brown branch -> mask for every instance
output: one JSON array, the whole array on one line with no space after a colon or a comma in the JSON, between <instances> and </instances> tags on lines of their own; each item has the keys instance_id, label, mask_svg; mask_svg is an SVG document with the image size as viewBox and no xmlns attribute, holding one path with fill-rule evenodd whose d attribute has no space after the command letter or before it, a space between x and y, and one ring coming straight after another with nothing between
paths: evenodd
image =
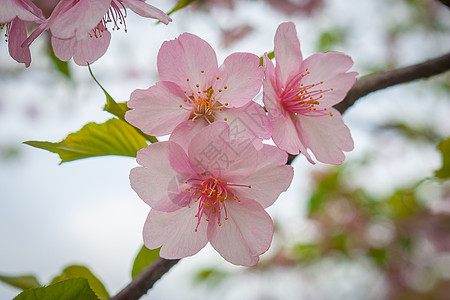
<instances>
[{"instance_id":1,"label":"brown branch","mask_svg":"<svg viewBox=\"0 0 450 300\"><path fill-rule=\"evenodd\" d=\"M350 90L344 100L334 107L343 113L351 106L360 98L372 92L389 87L394 85L428 77L442 73L450 69L450 53L443 56L422 63L407 67L389 70L365 76L358 80L354 86ZM168 260L160 258L142 271L139 275L134 278L131 283L109 300L134 300L138 299L146 293L154 284L158 280L176 264L180 260ZM297 155L289 155L287 164L291 164Z\"/></svg>"},{"instance_id":2,"label":"brown branch","mask_svg":"<svg viewBox=\"0 0 450 300\"><path fill-rule=\"evenodd\" d=\"M388 70L364 76L357 81L347 94L343 101L334 106L335 108L342 113L355 103L359 98L363 97L372 92L402 83L408 82L419 79L426 78L442 73L450 69L450 53L434 59L429 60L425 62L410 66L401 68Z\"/></svg>"},{"instance_id":3,"label":"brown branch","mask_svg":"<svg viewBox=\"0 0 450 300\"><path fill-rule=\"evenodd\" d=\"M150 265L144 269L122 290L116 295L110 298L110 300L135 300L141 298L147 291L153 287L154 283L158 280L174 266L180 260L168 260L161 258L159 258Z\"/></svg>"},{"instance_id":4,"label":"brown branch","mask_svg":"<svg viewBox=\"0 0 450 300\"><path fill-rule=\"evenodd\" d=\"M445 5L450 8L450 0L437 0L440 2L444 5Z\"/></svg>"}]
</instances>

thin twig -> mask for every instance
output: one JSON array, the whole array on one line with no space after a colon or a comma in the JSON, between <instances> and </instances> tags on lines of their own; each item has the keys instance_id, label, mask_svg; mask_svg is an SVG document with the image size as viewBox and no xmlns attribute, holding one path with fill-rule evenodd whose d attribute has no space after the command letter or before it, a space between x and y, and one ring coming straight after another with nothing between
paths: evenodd
<instances>
[{"instance_id":1,"label":"thin twig","mask_svg":"<svg viewBox=\"0 0 450 300\"><path fill-rule=\"evenodd\" d=\"M167 260L162 258L158 258L149 266L144 269L122 290L115 296L111 297L110 300L135 300L141 298L147 291L153 287L154 283L162 277L166 273L177 263L178 263L179 259L173 260Z\"/></svg>"},{"instance_id":2,"label":"thin twig","mask_svg":"<svg viewBox=\"0 0 450 300\"><path fill-rule=\"evenodd\" d=\"M445 5L450 8L450 0L437 0L440 2L444 5Z\"/></svg>"},{"instance_id":3,"label":"thin twig","mask_svg":"<svg viewBox=\"0 0 450 300\"><path fill-rule=\"evenodd\" d=\"M372 92L398 84L432 76L442 73L450 69L450 53L422 63L407 67L389 70L365 76L358 80L354 86L350 90L344 100L334 107L343 113L351 106L360 98ZM138 299L146 293L154 284L158 280L176 264L180 260L168 260L160 258L146 268L137 276L118 294L109 300L134 300ZM291 164L296 155L289 155L287 164Z\"/></svg>"}]
</instances>

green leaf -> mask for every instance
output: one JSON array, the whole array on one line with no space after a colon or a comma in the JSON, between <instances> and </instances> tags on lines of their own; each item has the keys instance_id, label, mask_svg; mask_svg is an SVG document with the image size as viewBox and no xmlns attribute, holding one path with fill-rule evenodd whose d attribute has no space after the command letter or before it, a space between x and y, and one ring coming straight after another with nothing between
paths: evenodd
<instances>
[{"instance_id":1,"label":"green leaf","mask_svg":"<svg viewBox=\"0 0 450 300\"><path fill-rule=\"evenodd\" d=\"M272 51L268 53L269 60L270 59L272 60L274 57L274 51ZM260 66L263 66L263 60L264 62L263 57L264 56L261 56L260 59Z\"/></svg>"},{"instance_id":2,"label":"green leaf","mask_svg":"<svg viewBox=\"0 0 450 300\"><path fill-rule=\"evenodd\" d=\"M69 134L63 141L57 143L37 141L28 141L24 143L37 148L44 149L60 155L61 163L89 157L109 155L118 155L135 157L138 150L147 146L146 139L136 131L136 129L127 123L118 119L114 118L102 124L92 123L86 124L82 129L77 132Z\"/></svg>"},{"instance_id":3,"label":"green leaf","mask_svg":"<svg viewBox=\"0 0 450 300\"><path fill-rule=\"evenodd\" d=\"M104 93L106 97L106 103L103 109L119 118L121 120L128 123L129 124L124 118L125 114L129 109L126 102L123 102L117 103L103 87L98 81L93 74L91 69L88 65L89 72L93 79L102 90ZM152 143L157 142L159 141L155 138L156 137L150 136L144 133L139 129L133 126L139 134L140 134Z\"/></svg>"},{"instance_id":4,"label":"green leaf","mask_svg":"<svg viewBox=\"0 0 450 300\"><path fill-rule=\"evenodd\" d=\"M169 15L170 15L176 11L177 11L196 1L197 0L179 0L176 5L172 8L173 9L166 14Z\"/></svg>"},{"instance_id":5,"label":"green leaf","mask_svg":"<svg viewBox=\"0 0 450 300\"><path fill-rule=\"evenodd\" d=\"M152 263L158 258L159 258L159 249L150 250L148 249L144 246L142 246L142 247L135 259L132 270L132 278L136 277L141 271Z\"/></svg>"},{"instance_id":6,"label":"green leaf","mask_svg":"<svg viewBox=\"0 0 450 300\"><path fill-rule=\"evenodd\" d=\"M24 290L32 288L36 288L42 286L38 281L36 277L32 275L14 276L15 277L9 276L4 276L0 275L0 281L4 282L10 285L20 289Z\"/></svg>"},{"instance_id":7,"label":"green leaf","mask_svg":"<svg viewBox=\"0 0 450 300\"><path fill-rule=\"evenodd\" d=\"M110 297L109 294L102 283L89 269L84 266L78 265L73 265L64 269L61 275L57 276L52 280L52 284L63 281L68 279L77 278L83 278L87 279L89 284L91 288L96 294L100 299L107 299Z\"/></svg>"},{"instance_id":8,"label":"green leaf","mask_svg":"<svg viewBox=\"0 0 450 300\"><path fill-rule=\"evenodd\" d=\"M121 120L125 120L124 117L125 113L128 109L126 102L121 103L117 103L103 87L98 81L93 74L91 69L89 65L88 68L90 74L93 79L102 90L104 93L106 97L106 103L104 107L104 110L116 116Z\"/></svg>"},{"instance_id":9,"label":"green leaf","mask_svg":"<svg viewBox=\"0 0 450 300\"><path fill-rule=\"evenodd\" d=\"M30 289L23 292L14 298L14 300L43 300L41 299L50 300L100 300L91 289L88 282L86 278L74 278L63 281L44 287Z\"/></svg>"},{"instance_id":10,"label":"green leaf","mask_svg":"<svg viewBox=\"0 0 450 300\"><path fill-rule=\"evenodd\" d=\"M442 165L441 169L440 169L435 172L435 176L442 179L448 179L450 176L450 138L447 138L439 143L438 148L440 150L442 157Z\"/></svg>"}]
</instances>

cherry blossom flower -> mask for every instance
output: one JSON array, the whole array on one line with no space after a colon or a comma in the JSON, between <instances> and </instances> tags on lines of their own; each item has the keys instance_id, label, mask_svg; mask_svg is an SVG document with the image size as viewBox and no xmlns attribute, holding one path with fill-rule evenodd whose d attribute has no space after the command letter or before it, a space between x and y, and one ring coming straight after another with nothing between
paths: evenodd
<instances>
[{"instance_id":1,"label":"cherry blossom flower","mask_svg":"<svg viewBox=\"0 0 450 300\"><path fill-rule=\"evenodd\" d=\"M6 32L5 35L7 39L9 52L12 58L20 63L24 63L27 68L31 63L31 55L29 47L20 47L27 37L27 33L25 25L25 22L34 22L41 23L44 19L41 10L37 7L29 0L2 0L2 7L0 11L0 29L6 28Z\"/></svg>"},{"instance_id":2,"label":"cherry blossom flower","mask_svg":"<svg viewBox=\"0 0 450 300\"><path fill-rule=\"evenodd\" d=\"M44 31L49 29L52 35L52 46L56 56L63 61L68 61L72 56L77 64L82 65L86 65L95 61L105 53L109 45L111 35L108 29L108 24L112 24L112 30L117 30L123 27L126 32L126 7L143 17L157 19L167 25L171 20L164 12L148 4L143 0L61 0L56 6L49 18L36 29L24 43L24 45L28 45Z\"/></svg>"},{"instance_id":3,"label":"cherry blossom flower","mask_svg":"<svg viewBox=\"0 0 450 300\"><path fill-rule=\"evenodd\" d=\"M209 124L219 120L228 122L233 131L240 131L243 137L251 138L262 147L261 139L269 139L271 135L271 125L262 107L252 100L257 95L261 88L263 76L263 68L258 66L260 61L256 55L248 53L234 53L228 56L219 68L215 52L207 42L196 36L185 32L175 40L164 42L160 49L157 60L160 81L146 90L138 89L132 93L128 105L132 110L126 113L125 117L128 122L150 135L159 136L172 133L179 136L185 136L184 141L189 142L194 134Z\"/></svg>"},{"instance_id":4,"label":"cherry blossom flower","mask_svg":"<svg viewBox=\"0 0 450 300\"><path fill-rule=\"evenodd\" d=\"M272 139L278 147L292 154L298 154L300 150L312 164L314 162L306 149L311 150L317 160L324 163L341 164L345 158L343 151L350 151L354 147L352 137L339 112L331 106L341 102L356 80L356 72L346 73L354 63L349 56L338 52L318 53L303 60L299 42L293 22L280 24L275 35L275 52L276 68L266 54L264 58L265 74L263 100L273 127Z\"/></svg>"},{"instance_id":5,"label":"cherry blossom flower","mask_svg":"<svg viewBox=\"0 0 450 300\"><path fill-rule=\"evenodd\" d=\"M233 264L249 266L257 264L261 254L268 250L273 236L273 222L264 209L273 204L280 194L288 188L293 176L293 168L285 164L287 160L287 154L274 146L264 145L260 150L256 150L250 140L234 139L230 134L230 128L224 121L218 121L202 129L194 137L186 149L172 141L158 142L140 150L137 155L137 162L142 166L131 169L130 176L131 186L145 203L152 208L145 223L143 232L144 242L147 248L154 249L161 247L160 256L167 259L174 259L194 255L210 242L220 255Z\"/></svg>"}]
</instances>

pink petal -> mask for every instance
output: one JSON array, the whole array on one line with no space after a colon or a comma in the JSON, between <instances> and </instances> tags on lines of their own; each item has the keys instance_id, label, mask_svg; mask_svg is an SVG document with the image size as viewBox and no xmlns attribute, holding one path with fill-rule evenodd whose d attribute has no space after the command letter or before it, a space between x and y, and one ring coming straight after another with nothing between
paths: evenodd
<instances>
[{"instance_id":1,"label":"pink petal","mask_svg":"<svg viewBox=\"0 0 450 300\"><path fill-rule=\"evenodd\" d=\"M201 222L198 227L197 232L194 231L197 226L197 218L193 217L197 213L198 207L198 203L190 208L186 207L170 213L156 211L152 209L149 214L147 219L144 225L143 236L145 246L150 249L155 249L161 247L160 256L167 259L176 259L194 255L204 247L207 243L207 226L208 222Z\"/></svg>"},{"instance_id":2,"label":"pink petal","mask_svg":"<svg viewBox=\"0 0 450 300\"><path fill-rule=\"evenodd\" d=\"M174 142L170 141L169 142L169 158L171 167L178 173L180 174L184 174L190 176L194 174L195 174L195 172L192 167L190 163L190 161L187 155L185 150L178 144Z\"/></svg>"},{"instance_id":3,"label":"pink petal","mask_svg":"<svg viewBox=\"0 0 450 300\"><path fill-rule=\"evenodd\" d=\"M285 165L287 161L287 153L273 146L265 145L258 153L258 160L256 169L249 177L243 180L242 184L247 185L251 185L251 188L243 187L230 187L236 194L242 197L255 200L265 208L273 204L280 194L282 192L287 190L291 183L293 176L293 170L292 166Z\"/></svg>"},{"instance_id":4,"label":"pink petal","mask_svg":"<svg viewBox=\"0 0 450 300\"><path fill-rule=\"evenodd\" d=\"M264 110L260 105L253 101L251 101L243 107L235 108L225 108L221 111L217 111L215 114L216 120L226 120L230 128L230 133L233 138L246 138L253 142L253 144L258 150L262 148L262 139L270 139L272 132L272 126Z\"/></svg>"},{"instance_id":5,"label":"pink petal","mask_svg":"<svg viewBox=\"0 0 450 300\"><path fill-rule=\"evenodd\" d=\"M191 161L191 164L198 174L206 173L211 175L217 179L221 179L225 181L236 183L250 175L256 166L257 153L251 141L247 139L234 139L230 135L230 127L224 122L217 121L202 129L198 134L193 137L188 149L188 155Z\"/></svg>"},{"instance_id":6,"label":"pink petal","mask_svg":"<svg viewBox=\"0 0 450 300\"><path fill-rule=\"evenodd\" d=\"M81 66L85 66L91 64L104 55L108 48L110 43L111 35L109 31L105 31L99 36L88 36L85 38L77 41L74 48L74 53L73 57L75 63Z\"/></svg>"},{"instance_id":7,"label":"pink petal","mask_svg":"<svg viewBox=\"0 0 450 300\"><path fill-rule=\"evenodd\" d=\"M9 36L8 41L8 47L11 57L20 63L24 63L26 67L29 67L31 63L31 54L29 48L27 47L22 48L21 45L27 37L27 33L26 29L25 24L22 20L16 17L11 24Z\"/></svg>"},{"instance_id":8,"label":"pink petal","mask_svg":"<svg viewBox=\"0 0 450 300\"><path fill-rule=\"evenodd\" d=\"M62 0L58 2L58 3L54 8L49 18L42 22L40 26L33 31L30 35L24 42L21 47L30 46L33 41L41 34L52 26L54 22L58 20L58 18L70 9L72 8L73 4L74 3L70 0ZM67 59L68 60L71 58Z\"/></svg>"},{"instance_id":9,"label":"pink petal","mask_svg":"<svg viewBox=\"0 0 450 300\"><path fill-rule=\"evenodd\" d=\"M272 61L268 58L267 53L264 56L265 77L263 81L263 100L265 107L269 113L273 117L280 117L283 113L283 109L280 103L278 92L278 88L276 84L275 71Z\"/></svg>"},{"instance_id":10,"label":"pink petal","mask_svg":"<svg viewBox=\"0 0 450 300\"><path fill-rule=\"evenodd\" d=\"M153 208L160 211L174 211L180 208L180 203L174 203L174 201L180 202L184 195L176 196L183 191L182 187L178 184L181 179L176 171L172 167L170 161L169 152L169 147L179 147L179 153L185 152L177 145L170 142L159 142L150 145L138 151L137 156L137 161L142 167L133 168L130 173L130 180L131 186L143 201Z\"/></svg>"},{"instance_id":11,"label":"pink petal","mask_svg":"<svg viewBox=\"0 0 450 300\"><path fill-rule=\"evenodd\" d=\"M258 262L259 258L258 256L265 252L269 249L272 240L273 232L273 223L270 217L258 203L252 200L245 200L240 202L232 201L227 202L226 206L228 213L228 220L224 220L219 227L216 222L209 221L208 230L208 239L213 247L216 249L223 258L232 263L237 265L252 266Z\"/></svg>"},{"instance_id":12,"label":"pink petal","mask_svg":"<svg viewBox=\"0 0 450 300\"><path fill-rule=\"evenodd\" d=\"M349 128L345 125L341 115L337 110L332 108L329 110L334 116L310 117L299 115L297 125L298 131L302 132L302 141L306 147L312 151L317 160L323 163L334 164L341 164L345 158L343 151L351 151L354 147L353 141L350 132Z\"/></svg>"},{"instance_id":13,"label":"pink petal","mask_svg":"<svg viewBox=\"0 0 450 300\"><path fill-rule=\"evenodd\" d=\"M226 58L223 64L218 71L218 75L219 79L215 81L212 87L216 93L215 94L216 100L222 103L229 103L229 107L239 107L244 105L253 99L257 95L261 88L262 80L264 75L264 71L262 67L259 68L260 60L256 55L248 53L233 53ZM216 92L220 90L222 92Z\"/></svg>"},{"instance_id":14,"label":"pink petal","mask_svg":"<svg viewBox=\"0 0 450 300\"><path fill-rule=\"evenodd\" d=\"M81 0L73 5L67 10L60 13L55 19L50 28L52 35L61 39L67 39L75 36L79 39L84 39L89 32L96 27L108 10L111 4L111 0ZM73 0L65 0L70 2Z\"/></svg>"},{"instance_id":15,"label":"pink petal","mask_svg":"<svg viewBox=\"0 0 450 300\"><path fill-rule=\"evenodd\" d=\"M178 124L188 119L191 113L191 109L180 108L180 105L185 106L186 104L184 101L185 97L183 92L178 85L172 82L160 81L146 90L138 89L132 93L128 105L132 110L126 112L125 119L132 125L137 127L147 134L157 136L170 134Z\"/></svg>"},{"instance_id":16,"label":"pink petal","mask_svg":"<svg viewBox=\"0 0 450 300\"><path fill-rule=\"evenodd\" d=\"M291 154L298 154L300 150L305 150L302 145L298 135L297 131L289 113L285 113L278 117L272 117L269 113L269 118L273 127L273 131L272 138L275 144L281 149Z\"/></svg>"},{"instance_id":17,"label":"pink petal","mask_svg":"<svg viewBox=\"0 0 450 300\"><path fill-rule=\"evenodd\" d=\"M53 49L56 57L63 61L68 61L73 56L75 63L81 66L86 66L93 63L102 56L103 56L109 46L111 35L108 31L104 31L101 36L97 37L91 37L86 34L86 38L78 40L74 37L70 39L60 39L53 36L51 40Z\"/></svg>"},{"instance_id":18,"label":"pink petal","mask_svg":"<svg viewBox=\"0 0 450 300\"><path fill-rule=\"evenodd\" d=\"M1 8L0 13L0 24L5 24L10 22L17 17L23 21L27 21L34 22L43 20L42 12L32 2L28 0L2 0Z\"/></svg>"},{"instance_id":19,"label":"pink petal","mask_svg":"<svg viewBox=\"0 0 450 300\"><path fill-rule=\"evenodd\" d=\"M277 74L283 86L286 86L290 79L299 73L302 61L302 54L300 49L300 45L294 23L290 22L286 22L281 24L276 31L274 45L274 51L276 62L276 66Z\"/></svg>"},{"instance_id":20,"label":"pink petal","mask_svg":"<svg viewBox=\"0 0 450 300\"><path fill-rule=\"evenodd\" d=\"M76 38L75 37L71 39L59 39L53 36L52 35L51 40L52 48L56 57L62 61L69 61L72 57L73 55L76 42Z\"/></svg>"},{"instance_id":21,"label":"pink petal","mask_svg":"<svg viewBox=\"0 0 450 300\"><path fill-rule=\"evenodd\" d=\"M174 40L164 42L159 51L157 61L159 75L161 80L176 82L184 91L191 91L204 90L210 88L215 81L218 67L216 55L212 47L206 42L197 36L188 33L184 33ZM199 83L199 89L195 86Z\"/></svg>"},{"instance_id":22,"label":"pink petal","mask_svg":"<svg viewBox=\"0 0 450 300\"><path fill-rule=\"evenodd\" d=\"M323 90L329 90L332 88L333 90L323 94L323 98L320 100L321 105L316 107L319 109L323 106L330 107L343 100L348 91L355 84L357 74L356 72L344 73L352 67L353 63L352 59L348 56L342 53L334 52L329 52L327 53L316 53L305 60L302 66L302 70L309 69L307 70L311 73L306 76L304 76L301 82L305 85L316 84L322 82L324 83L319 86Z\"/></svg>"},{"instance_id":23,"label":"pink petal","mask_svg":"<svg viewBox=\"0 0 450 300\"><path fill-rule=\"evenodd\" d=\"M45 20L45 18L43 14L41 9L34 4L31 0L15 0L20 2L22 2L21 3L27 10L27 11L32 13L35 17L31 17L34 19L27 19L27 18L22 16L22 17L21 19L25 21L41 21ZM18 15L20 19L21 16L20 15ZM35 18L36 16L37 18L37 19Z\"/></svg>"},{"instance_id":24,"label":"pink petal","mask_svg":"<svg viewBox=\"0 0 450 300\"><path fill-rule=\"evenodd\" d=\"M142 0L123 0L123 3L137 14L143 17L155 19L157 19L163 23L167 25L168 23L172 21L172 19L165 13L159 9L153 6L146 3Z\"/></svg>"},{"instance_id":25,"label":"pink petal","mask_svg":"<svg viewBox=\"0 0 450 300\"><path fill-rule=\"evenodd\" d=\"M193 137L201 130L209 124L202 118L201 119L197 119L195 123L191 120L187 120L180 123L173 131L170 136L170 140L178 144L187 152L190 143Z\"/></svg>"}]
</instances>

